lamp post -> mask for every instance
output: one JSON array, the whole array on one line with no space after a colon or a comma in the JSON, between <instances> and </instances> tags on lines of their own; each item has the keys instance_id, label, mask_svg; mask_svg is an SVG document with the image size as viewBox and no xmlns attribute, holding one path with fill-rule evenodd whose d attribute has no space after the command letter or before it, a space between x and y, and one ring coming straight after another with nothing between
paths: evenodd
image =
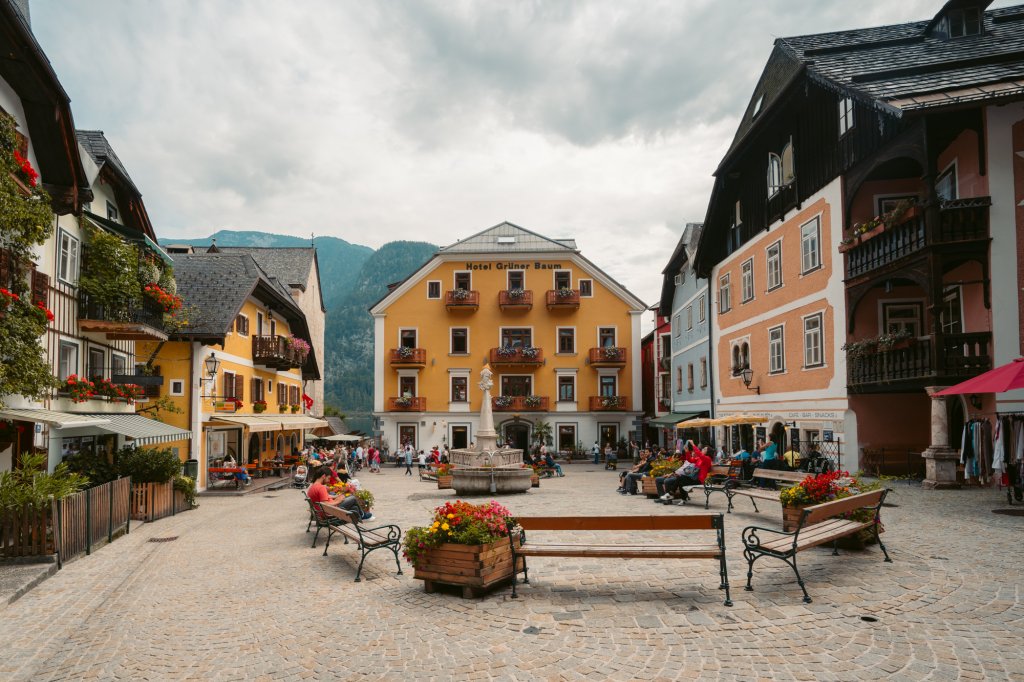
<instances>
[{"instance_id":1,"label":"lamp post","mask_svg":"<svg viewBox=\"0 0 1024 682\"><path fill-rule=\"evenodd\" d=\"M215 399L216 397L216 378L221 362L221 361L216 358L215 353L211 352L210 356L205 359L203 363L206 372L208 376L208 380L212 386L210 394L202 396L200 397Z\"/></svg>"},{"instance_id":2,"label":"lamp post","mask_svg":"<svg viewBox=\"0 0 1024 682\"><path fill-rule=\"evenodd\" d=\"M761 395L760 394L759 386L754 386L752 389L750 385L751 384L753 373L751 369L748 367L742 370L741 373L742 380L744 384L747 389L755 391L757 395Z\"/></svg>"}]
</instances>

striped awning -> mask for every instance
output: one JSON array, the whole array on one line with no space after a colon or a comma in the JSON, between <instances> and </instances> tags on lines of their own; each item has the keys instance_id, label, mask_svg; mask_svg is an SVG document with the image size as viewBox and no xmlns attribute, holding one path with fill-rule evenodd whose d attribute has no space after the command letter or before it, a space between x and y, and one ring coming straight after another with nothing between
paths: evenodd
<instances>
[{"instance_id":1,"label":"striped awning","mask_svg":"<svg viewBox=\"0 0 1024 682\"><path fill-rule=\"evenodd\" d=\"M108 422L99 424L94 427L103 432L119 434L131 439L133 445L148 445L192 439L192 432L149 418L142 414L94 414L89 416L104 418ZM88 435L83 433L78 433L77 425L66 427L64 435Z\"/></svg>"},{"instance_id":2,"label":"striped awning","mask_svg":"<svg viewBox=\"0 0 1024 682\"><path fill-rule=\"evenodd\" d=\"M96 426L108 423L111 415L93 415L77 413L70 413L41 409L1 409L0 418L13 420L44 423L56 428L65 428L83 426Z\"/></svg>"},{"instance_id":3,"label":"striped awning","mask_svg":"<svg viewBox=\"0 0 1024 682\"><path fill-rule=\"evenodd\" d=\"M276 431L281 429L281 423L279 418L264 417L247 415L216 415L211 418L212 421L223 422L243 426L247 428L250 432L259 432Z\"/></svg>"},{"instance_id":4,"label":"striped awning","mask_svg":"<svg viewBox=\"0 0 1024 682\"><path fill-rule=\"evenodd\" d=\"M273 418L281 422L282 428L286 430L295 429L312 429L331 426L326 420L313 417L306 415L283 415Z\"/></svg>"}]
</instances>

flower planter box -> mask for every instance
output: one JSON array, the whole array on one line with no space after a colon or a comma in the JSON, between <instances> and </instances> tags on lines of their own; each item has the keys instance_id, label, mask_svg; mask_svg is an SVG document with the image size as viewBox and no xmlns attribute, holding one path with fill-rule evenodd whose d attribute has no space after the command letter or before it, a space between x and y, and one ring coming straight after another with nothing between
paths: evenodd
<instances>
[{"instance_id":1,"label":"flower planter box","mask_svg":"<svg viewBox=\"0 0 1024 682\"><path fill-rule=\"evenodd\" d=\"M538 488L540 487L540 477L535 471L531 478L531 487Z\"/></svg>"},{"instance_id":2,"label":"flower planter box","mask_svg":"<svg viewBox=\"0 0 1024 682\"><path fill-rule=\"evenodd\" d=\"M649 497L657 497L657 491L655 479L649 476L645 476L640 479L641 487L641 493Z\"/></svg>"},{"instance_id":3,"label":"flower planter box","mask_svg":"<svg viewBox=\"0 0 1024 682\"><path fill-rule=\"evenodd\" d=\"M853 241L846 243L840 243L838 246L838 250L840 253L844 253L853 249L858 246L860 242L859 235L853 239Z\"/></svg>"},{"instance_id":4,"label":"flower planter box","mask_svg":"<svg viewBox=\"0 0 1024 682\"><path fill-rule=\"evenodd\" d=\"M787 532L791 532L796 530L800 523L805 506L788 507L784 506L782 509L783 517L783 530Z\"/></svg>"},{"instance_id":5,"label":"flower planter box","mask_svg":"<svg viewBox=\"0 0 1024 682\"><path fill-rule=\"evenodd\" d=\"M437 485L438 489L451 489L452 487L453 475L448 475L446 476L437 476Z\"/></svg>"},{"instance_id":6,"label":"flower planter box","mask_svg":"<svg viewBox=\"0 0 1024 682\"><path fill-rule=\"evenodd\" d=\"M512 576L512 558L510 545L507 537L487 545L462 545L446 543L424 552L421 556L419 566L415 568L413 578L424 581L424 590L428 593L434 593L439 585L462 587L462 598L474 598L482 596L491 589L510 580ZM523 564L520 557L520 571Z\"/></svg>"}]
</instances>

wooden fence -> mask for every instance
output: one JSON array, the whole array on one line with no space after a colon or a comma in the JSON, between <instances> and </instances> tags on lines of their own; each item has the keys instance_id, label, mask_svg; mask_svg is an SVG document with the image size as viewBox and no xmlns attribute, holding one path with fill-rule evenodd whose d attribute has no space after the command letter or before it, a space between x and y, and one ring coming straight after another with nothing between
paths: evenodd
<instances>
[{"instance_id":1,"label":"wooden fence","mask_svg":"<svg viewBox=\"0 0 1024 682\"><path fill-rule=\"evenodd\" d=\"M129 503L132 487L130 478L120 478L114 481L70 495L56 502L56 526L58 530L58 564L62 563L84 552L89 554L94 546L103 541L110 542L116 533L129 532Z\"/></svg>"},{"instance_id":2,"label":"wooden fence","mask_svg":"<svg viewBox=\"0 0 1024 682\"><path fill-rule=\"evenodd\" d=\"M0 511L0 558L52 555L55 551L54 538L50 531L55 525L53 508L49 503L41 507L25 503L22 507Z\"/></svg>"},{"instance_id":3,"label":"wooden fence","mask_svg":"<svg viewBox=\"0 0 1024 682\"><path fill-rule=\"evenodd\" d=\"M174 490L173 482L161 483L144 483L132 485L131 519L149 522L174 515L180 511L187 511L189 507L185 501L183 493Z\"/></svg>"}]
</instances>

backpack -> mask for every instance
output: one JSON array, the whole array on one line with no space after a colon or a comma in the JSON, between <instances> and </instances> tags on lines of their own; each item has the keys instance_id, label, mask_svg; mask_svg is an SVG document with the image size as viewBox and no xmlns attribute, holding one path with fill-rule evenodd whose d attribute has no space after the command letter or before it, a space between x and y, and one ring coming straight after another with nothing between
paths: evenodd
<instances>
[{"instance_id":1,"label":"backpack","mask_svg":"<svg viewBox=\"0 0 1024 682\"><path fill-rule=\"evenodd\" d=\"M687 461L682 466L682 476L696 479L699 475L699 467L695 464L691 462Z\"/></svg>"}]
</instances>

